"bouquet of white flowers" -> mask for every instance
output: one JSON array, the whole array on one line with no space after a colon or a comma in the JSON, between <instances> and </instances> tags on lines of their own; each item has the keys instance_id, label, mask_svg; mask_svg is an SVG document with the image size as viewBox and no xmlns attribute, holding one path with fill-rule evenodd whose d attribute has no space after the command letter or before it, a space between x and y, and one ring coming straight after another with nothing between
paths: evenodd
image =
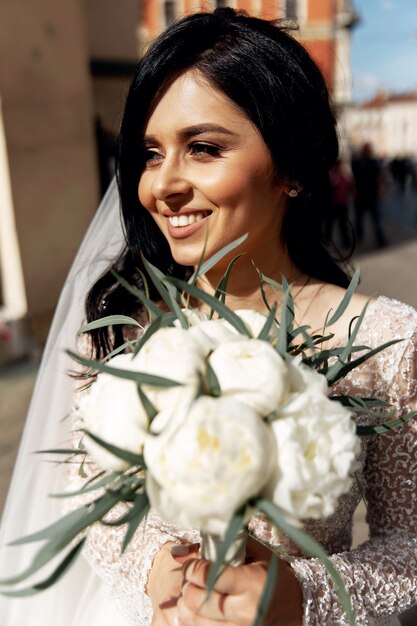
<instances>
[{"instance_id":1,"label":"bouquet of white flowers","mask_svg":"<svg viewBox=\"0 0 417 626\"><path fill-rule=\"evenodd\" d=\"M254 512L261 512L308 555L319 557L327 567L351 624L355 623L350 601L341 579L322 547L301 529L302 519L323 518L334 512L340 496L350 488L360 447L360 437L398 426L414 415L410 414L376 427L358 427L352 417L355 411L372 412L374 405L383 405L390 419L388 407L375 399L346 396L329 397L329 386L392 342L373 349L354 345L365 311L352 324L348 344L335 348L322 347L332 338L327 329L343 315L359 280L357 272L337 310L328 316L321 335L309 335L309 328L295 326L294 305L287 281L280 285L260 274L260 286L266 308L266 315L253 310L231 310L225 303L227 280L236 258L232 262L213 297L197 287L195 281L242 240L231 243L206 263L201 263L188 282L164 275L144 259L146 270L170 310L163 311L141 290L120 280L149 311L149 323L135 341L128 341L100 362L71 354L79 363L99 372L88 390L83 393L77 410L85 431L79 449L52 451L92 459L100 470L76 495L98 492L94 499L47 529L16 542L46 540L30 567L22 574L1 584L16 584L35 573L65 548L71 547L64 560L47 580L26 590L6 592L18 596L50 586L72 562L83 545L85 529L97 522L104 522L108 511L123 501L127 511L111 524L126 525L124 550L152 505L163 519L182 527L201 530L203 556L213 561L208 584L209 592L225 564L235 563L244 546L249 519ZM124 316L110 316L85 325L80 332L89 332L106 325L126 324L140 326L135 319ZM273 558L256 620L260 624L269 602L276 566ZM268 304L263 286L267 281L282 299L279 320L276 305ZM189 307L189 298L206 306L208 312Z\"/></svg>"}]
</instances>

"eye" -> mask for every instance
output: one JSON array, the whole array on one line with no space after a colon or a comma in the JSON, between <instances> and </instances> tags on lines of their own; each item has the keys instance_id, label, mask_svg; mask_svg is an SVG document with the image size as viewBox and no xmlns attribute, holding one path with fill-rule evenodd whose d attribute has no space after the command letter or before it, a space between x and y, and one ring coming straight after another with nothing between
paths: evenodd
<instances>
[{"instance_id":1,"label":"eye","mask_svg":"<svg viewBox=\"0 0 417 626\"><path fill-rule=\"evenodd\" d=\"M213 157L217 157L221 156L222 151L221 147L215 144L199 142L193 142L189 147L192 154L194 156L201 159Z\"/></svg>"},{"instance_id":2,"label":"eye","mask_svg":"<svg viewBox=\"0 0 417 626\"><path fill-rule=\"evenodd\" d=\"M149 147L145 147L142 152L143 162L146 167L151 167L160 163L163 159L163 155L159 152L157 148Z\"/></svg>"}]
</instances>

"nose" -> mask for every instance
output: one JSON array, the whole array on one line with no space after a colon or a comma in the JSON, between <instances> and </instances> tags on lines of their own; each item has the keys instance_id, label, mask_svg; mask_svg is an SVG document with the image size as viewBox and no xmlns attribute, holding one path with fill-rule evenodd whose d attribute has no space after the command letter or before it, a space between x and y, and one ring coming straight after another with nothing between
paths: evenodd
<instances>
[{"instance_id":1,"label":"nose","mask_svg":"<svg viewBox=\"0 0 417 626\"><path fill-rule=\"evenodd\" d=\"M152 187L152 193L157 200L165 201L189 193L192 187L191 183L188 178L183 166L177 159L166 156L161 165L156 169Z\"/></svg>"}]
</instances>

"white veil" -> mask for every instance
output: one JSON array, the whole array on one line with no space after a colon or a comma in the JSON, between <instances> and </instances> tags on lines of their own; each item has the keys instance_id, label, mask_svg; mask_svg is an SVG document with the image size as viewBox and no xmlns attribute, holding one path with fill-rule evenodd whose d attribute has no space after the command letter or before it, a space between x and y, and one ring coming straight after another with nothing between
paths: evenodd
<instances>
[{"instance_id":1,"label":"white veil","mask_svg":"<svg viewBox=\"0 0 417 626\"><path fill-rule=\"evenodd\" d=\"M41 529L62 516L62 500L51 498L47 494L64 491L62 466L47 462L33 451L67 446L69 421L64 419L72 405L74 380L67 373L74 364L65 353L67 348L76 349L76 333L83 321L85 296L90 287L118 255L125 243L120 218L118 190L114 180L103 200L78 252L61 294L49 335L25 426L0 528L0 578L7 578L26 569L39 543L7 548L8 542ZM120 621L100 580L81 556L63 578L50 589L34 596L15 599L0 596L0 622L2 626L67 626L116 626ZM37 582L47 577L48 571L43 574L35 577Z\"/></svg>"}]
</instances>

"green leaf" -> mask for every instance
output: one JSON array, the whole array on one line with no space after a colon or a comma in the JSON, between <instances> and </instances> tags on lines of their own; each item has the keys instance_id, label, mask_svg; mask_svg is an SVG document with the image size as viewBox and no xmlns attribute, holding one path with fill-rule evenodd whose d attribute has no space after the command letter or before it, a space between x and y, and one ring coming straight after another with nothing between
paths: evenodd
<instances>
[{"instance_id":1,"label":"green leaf","mask_svg":"<svg viewBox=\"0 0 417 626\"><path fill-rule=\"evenodd\" d=\"M104 516L114 505L123 500L123 494L119 491L117 492L108 492L91 503L71 512L53 524L32 535L24 537L12 542L10 545L19 545L45 539L47 540L46 544L36 553L29 567L20 574L14 576L8 579L0 580L0 585L13 585L23 581L35 573L54 558L81 532L95 522L101 520Z\"/></svg>"},{"instance_id":2,"label":"green leaf","mask_svg":"<svg viewBox=\"0 0 417 626\"><path fill-rule=\"evenodd\" d=\"M219 382L215 372L211 366L211 365L207 359L206 364L206 383L209 391L212 396L217 397L221 397L221 390Z\"/></svg>"},{"instance_id":3,"label":"green leaf","mask_svg":"<svg viewBox=\"0 0 417 626\"><path fill-rule=\"evenodd\" d=\"M154 285L164 301L167 305L176 315L182 327L186 329L190 326L189 325L177 301L177 300L181 300L181 295L173 284L167 282L166 277L157 267L153 265L142 256L142 260L151 279Z\"/></svg>"},{"instance_id":4,"label":"green leaf","mask_svg":"<svg viewBox=\"0 0 417 626\"><path fill-rule=\"evenodd\" d=\"M78 455L82 454L85 455L87 451L80 449L67 448L63 448L61 449L48 449L36 451L35 450L34 454L49 454L70 455Z\"/></svg>"},{"instance_id":5,"label":"green leaf","mask_svg":"<svg viewBox=\"0 0 417 626\"><path fill-rule=\"evenodd\" d=\"M382 434L394 430L402 426L410 420L417 416L417 411L412 411L396 419L386 422L372 426L364 426L358 425L356 431L359 436L368 436L378 434Z\"/></svg>"},{"instance_id":6,"label":"green leaf","mask_svg":"<svg viewBox=\"0 0 417 626\"><path fill-rule=\"evenodd\" d=\"M128 526L123 542L121 550L122 554L125 551L134 535L142 520L148 513L150 509L149 501L140 509L138 504L138 508L135 512L134 516L128 522Z\"/></svg>"},{"instance_id":7,"label":"green leaf","mask_svg":"<svg viewBox=\"0 0 417 626\"><path fill-rule=\"evenodd\" d=\"M197 287L179 279L169 277L168 280L194 297L206 303L219 314L219 316L227 320L238 332L246 337L251 337L250 333L241 318L224 304L213 296L205 292Z\"/></svg>"},{"instance_id":8,"label":"green leaf","mask_svg":"<svg viewBox=\"0 0 417 626\"><path fill-rule=\"evenodd\" d=\"M195 284L196 281L200 274L204 260L207 244L209 231L208 226L208 224L205 230L205 238L203 247L198 263L194 272L188 281L191 284Z\"/></svg>"},{"instance_id":9,"label":"green leaf","mask_svg":"<svg viewBox=\"0 0 417 626\"><path fill-rule=\"evenodd\" d=\"M151 319L161 316L164 312L151 300L147 297L143 291L136 286L132 285L121 276L113 270L110 270L112 274L121 285L141 302L141 304L145 306Z\"/></svg>"},{"instance_id":10,"label":"green leaf","mask_svg":"<svg viewBox=\"0 0 417 626\"><path fill-rule=\"evenodd\" d=\"M288 285L285 291L284 300L282 304L279 324L280 330L277 343L276 348L280 355L284 358L288 352L288 346L291 339L290 332L292 329L294 318L294 304L289 287Z\"/></svg>"},{"instance_id":11,"label":"green leaf","mask_svg":"<svg viewBox=\"0 0 417 626\"><path fill-rule=\"evenodd\" d=\"M401 339L396 339L385 343L372 350L369 351L364 355L352 361L352 360L346 363L342 360L342 355L339 361L334 366L330 367L327 373L325 374L329 385L333 385L338 380L345 377L349 372L368 360L373 356L392 345L404 341Z\"/></svg>"},{"instance_id":12,"label":"green leaf","mask_svg":"<svg viewBox=\"0 0 417 626\"><path fill-rule=\"evenodd\" d=\"M132 341L128 340L107 354L103 357L102 362L106 362L110 360L115 356L123 352L124 352L128 347L133 355L134 352L134 348L138 340L134 340Z\"/></svg>"},{"instance_id":13,"label":"green leaf","mask_svg":"<svg viewBox=\"0 0 417 626\"><path fill-rule=\"evenodd\" d=\"M264 622L265 617L272 599L274 593L276 580L278 571L278 566L279 562L276 554L273 554L269 564L267 576L260 601L259 603L257 615L253 626L261 626Z\"/></svg>"},{"instance_id":14,"label":"green leaf","mask_svg":"<svg viewBox=\"0 0 417 626\"><path fill-rule=\"evenodd\" d=\"M132 325L137 327L142 328L138 321L131 317L122 315L111 315L96 320L89 323L83 326L78 330L77 335L80 335L84 333L89 332L93 330L107 326L120 325Z\"/></svg>"},{"instance_id":15,"label":"green leaf","mask_svg":"<svg viewBox=\"0 0 417 626\"><path fill-rule=\"evenodd\" d=\"M232 259L227 268L225 273L219 282L216 288L215 292L214 297L225 303L227 286L230 276L232 270L237 260L243 256L243 254L239 254Z\"/></svg>"},{"instance_id":16,"label":"green leaf","mask_svg":"<svg viewBox=\"0 0 417 626\"><path fill-rule=\"evenodd\" d=\"M132 466L136 466L136 465L144 467L144 459L142 454L137 454L121 448L107 442L96 435L92 433L87 430L84 430L87 436L88 436L94 441L106 450L111 453L118 458L122 459L128 463Z\"/></svg>"},{"instance_id":17,"label":"green leaf","mask_svg":"<svg viewBox=\"0 0 417 626\"><path fill-rule=\"evenodd\" d=\"M147 415L150 423L154 419L158 412L158 411L143 390L139 384L138 386L138 391L139 397Z\"/></svg>"},{"instance_id":18,"label":"green leaf","mask_svg":"<svg viewBox=\"0 0 417 626\"><path fill-rule=\"evenodd\" d=\"M69 569L79 554L85 542L85 538L83 538L75 545L49 577L43 581L27 588L15 591L1 591L0 594L9 597L22 597L31 596L50 587L62 577L65 572Z\"/></svg>"},{"instance_id":19,"label":"green leaf","mask_svg":"<svg viewBox=\"0 0 417 626\"><path fill-rule=\"evenodd\" d=\"M198 274L195 271L188 281L191 286L198 278L206 273L214 266L225 256L234 249L243 243L248 237L248 232L239 238L231 242L225 246L204 263L200 266Z\"/></svg>"},{"instance_id":20,"label":"green leaf","mask_svg":"<svg viewBox=\"0 0 417 626\"><path fill-rule=\"evenodd\" d=\"M148 326L136 345L134 351L134 355L138 354L138 353L142 348L151 336L159 329L171 326L173 322L177 319L175 313L165 313L165 314L156 319Z\"/></svg>"},{"instance_id":21,"label":"green leaf","mask_svg":"<svg viewBox=\"0 0 417 626\"><path fill-rule=\"evenodd\" d=\"M131 380L139 384L146 384L158 387L167 387L180 386L182 383L169 379L145 373L122 369L113 367L105 364L101 361L87 359L67 349L67 354L74 360L82 365L98 371L110 374L123 379Z\"/></svg>"},{"instance_id":22,"label":"green leaf","mask_svg":"<svg viewBox=\"0 0 417 626\"><path fill-rule=\"evenodd\" d=\"M238 534L245 524L245 507L242 507L231 519L222 542L218 546L215 562L211 564L209 571L206 585L207 595L209 595L214 588L215 584L224 568L228 563L226 560L227 553L234 542ZM236 551L240 553L240 548Z\"/></svg>"},{"instance_id":23,"label":"green leaf","mask_svg":"<svg viewBox=\"0 0 417 626\"><path fill-rule=\"evenodd\" d=\"M269 313L265 323L261 331L258 336L258 339L267 341L269 337L271 329L276 322L275 318L277 310L277 306L275 303L271 309Z\"/></svg>"},{"instance_id":24,"label":"green leaf","mask_svg":"<svg viewBox=\"0 0 417 626\"><path fill-rule=\"evenodd\" d=\"M325 327L330 326L340 319L346 310L357 287L359 282L360 276L360 270L361 269L357 268L347 289L341 301L334 314L330 318L326 320Z\"/></svg>"},{"instance_id":25,"label":"green leaf","mask_svg":"<svg viewBox=\"0 0 417 626\"><path fill-rule=\"evenodd\" d=\"M48 494L54 498L64 498L77 496L82 495L93 492L106 486L112 482L119 477L119 474L113 472L109 475L107 475L101 479L93 482L89 481L89 484L78 490L74 491L69 491L60 493L52 494ZM99 473L102 474L103 472Z\"/></svg>"},{"instance_id":26,"label":"green leaf","mask_svg":"<svg viewBox=\"0 0 417 626\"><path fill-rule=\"evenodd\" d=\"M350 626L355 626L356 623L350 597L345 587L344 581L322 546L318 543L310 536L302 530L293 526L285 520L277 506L265 499L260 499L255 503L256 508L267 516L270 521L276 525L278 529L293 541L306 554L312 557L318 558L327 570L334 584L339 599L348 619Z\"/></svg>"}]
</instances>

